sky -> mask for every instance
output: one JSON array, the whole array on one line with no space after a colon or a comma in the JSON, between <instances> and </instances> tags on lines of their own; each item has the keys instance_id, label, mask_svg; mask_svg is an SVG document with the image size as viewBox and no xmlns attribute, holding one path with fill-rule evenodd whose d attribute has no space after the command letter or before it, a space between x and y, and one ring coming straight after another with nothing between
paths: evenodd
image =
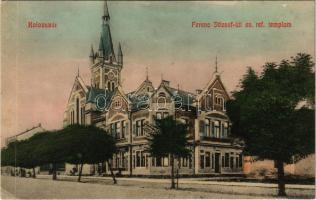
<instances>
[{"instance_id":1,"label":"sky","mask_svg":"<svg viewBox=\"0 0 316 200\"><path fill-rule=\"evenodd\" d=\"M193 92L197 89L204 88L211 78L215 68L215 57L218 57L218 68L223 82L229 92L234 91L249 65L259 72L264 62L278 62L284 59L288 59L300 52L308 53L314 56L314 1L257 1L251 2L243 1L239 2L235 1L171 2L157 2L141 1L129 2L120 1L116 2L108 2L109 11L111 18L110 25L115 52L120 41L124 56L124 66L122 72L122 85L125 92L135 90L145 78L147 66L149 70L149 77L157 88L162 78L171 81L172 86ZM6 137L17 134L41 123L46 130L62 128L63 113L76 75L79 68L82 77L86 84L90 84L89 54L91 44L97 50L101 29L101 18L103 11L103 1L49 1L45 2L35 1L1 2L1 130L1 142ZM254 23L262 21L267 25L263 28L192 28L193 21L198 22L250 22ZM57 24L56 29L31 29L26 26L29 21L36 22L52 22ZM291 22L292 28L268 28L268 22Z\"/></svg>"}]
</instances>

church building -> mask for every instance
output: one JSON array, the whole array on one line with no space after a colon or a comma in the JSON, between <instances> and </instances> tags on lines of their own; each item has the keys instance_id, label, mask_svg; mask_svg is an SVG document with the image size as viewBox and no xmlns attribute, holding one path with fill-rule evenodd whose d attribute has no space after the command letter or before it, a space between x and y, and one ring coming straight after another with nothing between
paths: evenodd
<instances>
[{"instance_id":1,"label":"church building","mask_svg":"<svg viewBox=\"0 0 316 200\"><path fill-rule=\"evenodd\" d=\"M216 64L216 71L210 76L210 80L204 89L191 92L172 87L170 81L163 80L156 88L148 77L133 91L126 94L122 88L121 73L124 68L124 58L121 44L114 49L110 27L110 16L107 4L105 1L102 19L101 34L98 48L91 46L90 60L91 82L87 85L78 73L75 79L64 114L64 126L72 124L94 125L104 129L116 138L116 144L119 150L112 158L112 166L115 172L125 175L140 175L145 176L170 175L170 157L158 158L152 157L146 150L148 146L148 135L152 129L155 119L160 119L172 115L178 120L188 125L189 139L189 148L193 154L187 158L183 158L177 161L175 166L179 167L179 174L184 175L240 174L242 174L243 157L241 144L235 142L230 136L231 123L226 113L226 101L230 98L217 71L217 60ZM87 174L108 174L109 170L105 163L97 165L85 165L83 171ZM66 173L70 173L74 166L66 164Z\"/></svg>"}]
</instances>

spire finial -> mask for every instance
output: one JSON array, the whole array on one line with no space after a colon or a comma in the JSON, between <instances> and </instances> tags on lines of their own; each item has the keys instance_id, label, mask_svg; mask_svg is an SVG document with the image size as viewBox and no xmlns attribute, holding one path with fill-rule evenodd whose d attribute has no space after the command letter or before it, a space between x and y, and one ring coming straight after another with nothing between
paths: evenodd
<instances>
[{"instance_id":1,"label":"spire finial","mask_svg":"<svg viewBox=\"0 0 316 200\"><path fill-rule=\"evenodd\" d=\"M94 59L95 56L94 51L92 43L91 45L90 56L88 56L92 59Z\"/></svg>"},{"instance_id":2,"label":"spire finial","mask_svg":"<svg viewBox=\"0 0 316 200\"><path fill-rule=\"evenodd\" d=\"M105 0L104 3L104 7L102 19L103 19L103 22L110 20L110 17L107 4L107 1Z\"/></svg>"},{"instance_id":3,"label":"spire finial","mask_svg":"<svg viewBox=\"0 0 316 200\"><path fill-rule=\"evenodd\" d=\"M215 68L215 73L219 72L218 71L218 68L217 63L218 65L217 59L217 55L216 55Z\"/></svg>"},{"instance_id":4,"label":"spire finial","mask_svg":"<svg viewBox=\"0 0 316 200\"><path fill-rule=\"evenodd\" d=\"M178 83L177 86L178 92L180 89L180 85Z\"/></svg>"},{"instance_id":5,"label":"spire finial","mask_svg":"<svg viewBox=\"0 0 316 200\"><path fill-rule=\"evenodd\" d=\"M163 73L161 73L161 81L163 81Z\"/></svg>"},{"instance_id":6,"label":"spire finial","mask_svg":"<svg viewBox=\"0 0 316 200\"><path fill-rule=\"evenodd\" d=\"M79 67L78 65L77 77L79 77L80 71L79 72Z\"/></svg>"},{"instance_id":7,"label":"spire finial","mask_svg":"<svg viewBox=\"0 0 316 200\"><path fill-rule=\"evenodd\" d=\"M148 67L146 67L146 80L148 81L149 80L148 71Z\"/></svg>"},{"instance_id":8,"label":"spire finial","mask_svg":"<svg viewBox=\"0 0 316 200\"><path fill-rule=\"evenodd\" d=\"M118 48L118 52L117 57L118 55L118 63L121 65L123 65L123 55L121 47L121 43L119 42Z\"/></svg>"}]
</instances>

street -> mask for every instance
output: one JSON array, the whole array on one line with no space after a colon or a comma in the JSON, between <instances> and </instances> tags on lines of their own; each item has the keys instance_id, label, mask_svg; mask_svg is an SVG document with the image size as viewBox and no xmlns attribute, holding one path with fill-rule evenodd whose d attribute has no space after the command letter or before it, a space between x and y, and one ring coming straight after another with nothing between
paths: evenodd
<instances>
[{"instance_id":1,"label":"street","mask_svg":"<svg viewBox=\"0 0 316 200\"><path fill-rule=\"evenodd\" d=\"M272 187L250 187L246 185L242 185L238 186L233 184L209 184L198 184L193 181L188 180L184 180L179 184L180 189L176 190L169 190L169 179L158 179L154 180L146 179L118 178L118 185L113 185L110 178L84 177L82 183L75 182L77 177L67 177L60 176L58 181L52 181L50 176L40 176L36 179L16 177L2 176L1 183L2 190L1 191L2 198L42 199L54 198L57 199L89 199L112 198L198 198L214 198L218 199L225 198L237 199L254 198L278 198L274 195L269 195L269 189L270 190L276 193L276 189ZM314 191L313 186L308 189L287 189L290 199L291 197L300 198L314 198ZM229 188L229 190L225 190L225 188Z\"/></svg>"}]
</instances>

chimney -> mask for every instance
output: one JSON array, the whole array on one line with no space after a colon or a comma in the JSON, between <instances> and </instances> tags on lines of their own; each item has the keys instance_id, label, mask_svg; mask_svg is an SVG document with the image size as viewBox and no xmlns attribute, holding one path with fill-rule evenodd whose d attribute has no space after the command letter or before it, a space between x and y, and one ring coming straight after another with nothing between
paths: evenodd
<instances>
[{"instance_id":1,"label":"chimney","mask_svg":"<svg viewBox=\"0 0 316 200\"><path fill-rule=\"evenodd\" d=\"M202 90L200 89L196 89L196 93L197 95L202 93Z\"/></svg>"},{"instance_id":2,"label":"chimney","mask_svg":"<svg viewBox=\"0 0 316 200\"><path fill-rule=\"evenodd\" d=\"M168 87L170 86L170 81L164 80L162 80L162 84Z\"/></svg>"}]
</instances>

